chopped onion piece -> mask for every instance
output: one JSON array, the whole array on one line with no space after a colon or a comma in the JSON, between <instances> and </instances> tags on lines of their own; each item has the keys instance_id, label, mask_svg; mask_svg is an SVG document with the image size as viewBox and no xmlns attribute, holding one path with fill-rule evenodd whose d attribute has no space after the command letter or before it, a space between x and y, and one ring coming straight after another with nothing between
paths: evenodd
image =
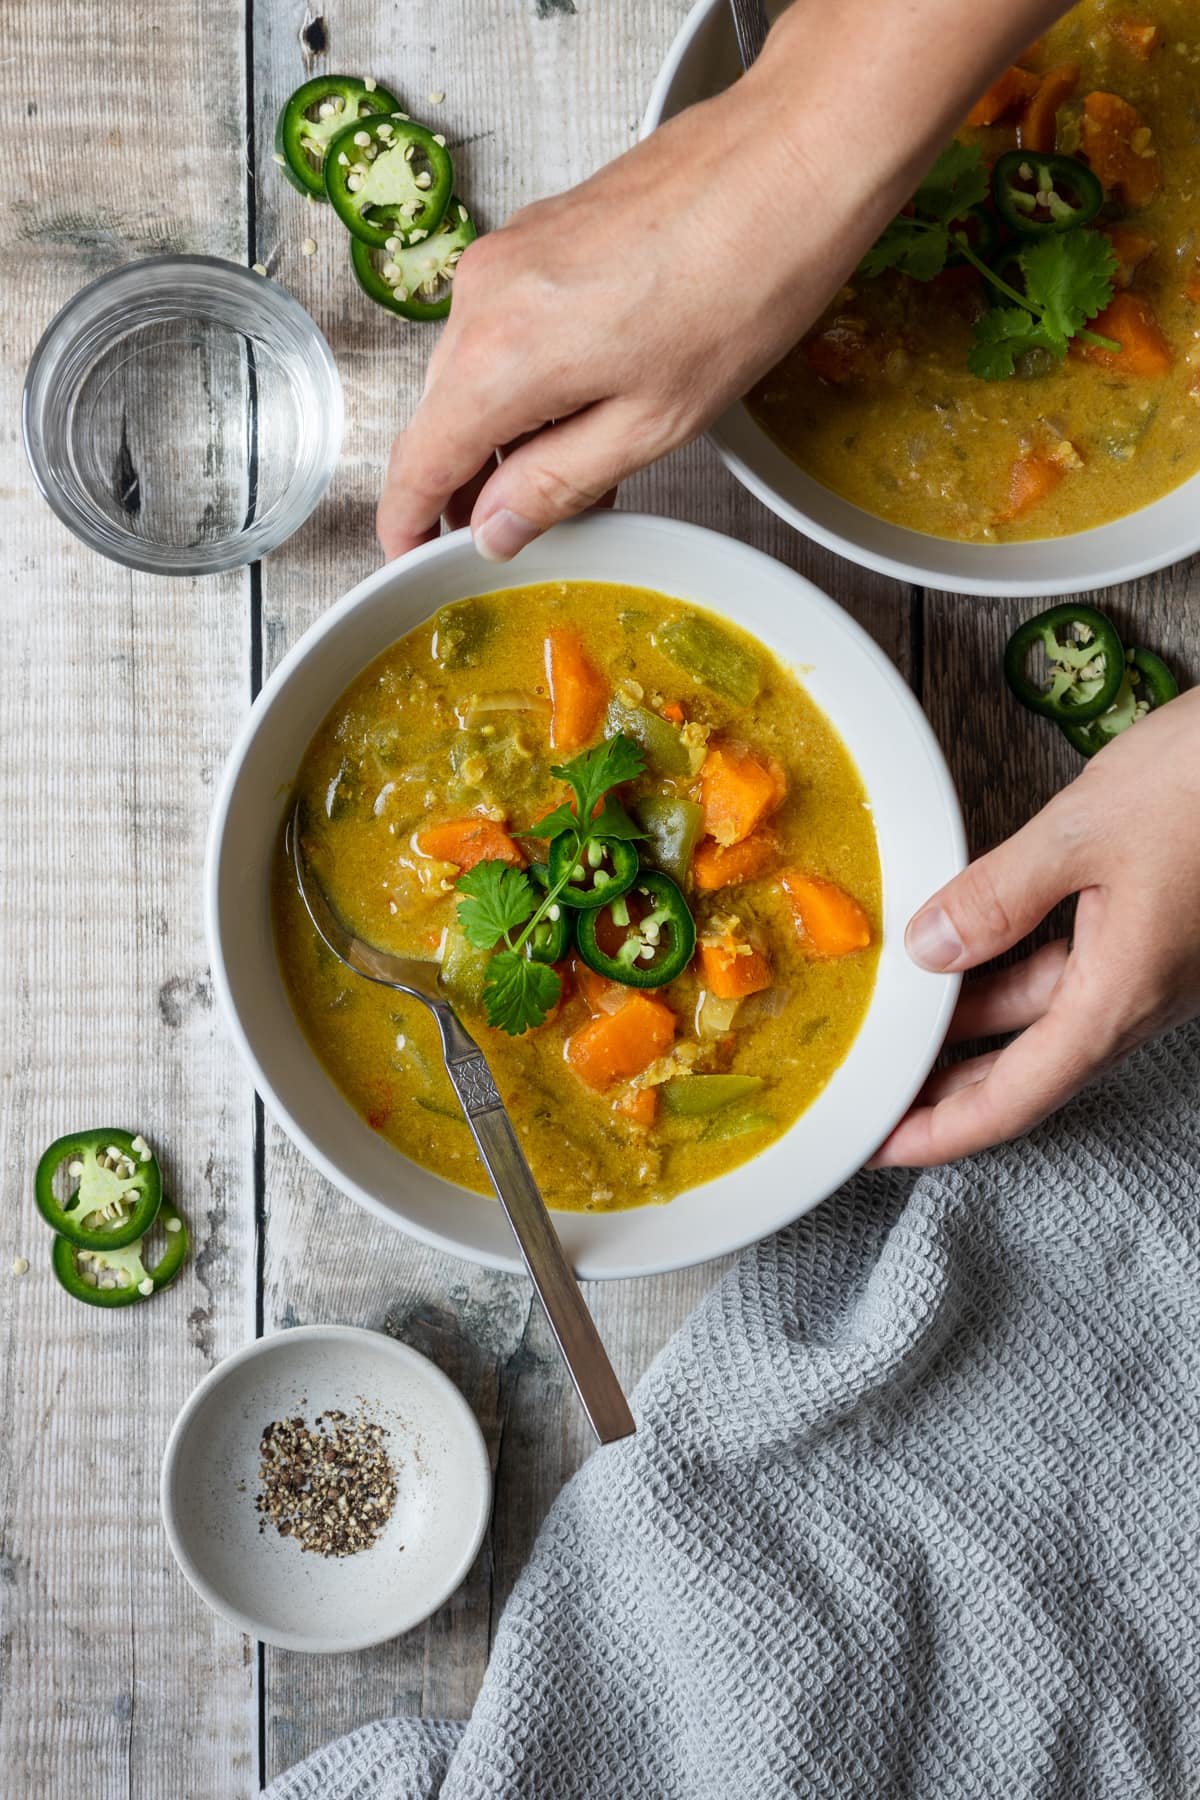
<instances>
[{"instance_id":1,"label":"chopped onion piece","mask_svg":"<svg viewBox=\"0 0 1200 1800\"><path fill-rule=\"evenodd\" d=\"M528 690L509 689L483 694L472 695L455 710L459 724L466 727L491 714L502 712L534 712L547 714L549 710L549 699Z\"/></svg>"},{"instance_id":2,"label":"chopped onion piece","mask_svg":"<svg viewBox=\"0 0 1200 1800\"><path fill-rule=\"evenodd\" d=\"M747 1025L760 1021L778 1017L784 1012L794 996L794 990L786 986L774 986L748 997L744 1004L745 1010L742 1016L742 1022Z\"/></svg>"},{"instance_id":3,"label":"chopped onion piece","mask_svg":"<svg viewBox=\"0 0 1200 1800\"><path fill-rule=\"evenodd\" d=\"M699 1035L705 1037L719 1037L731 1030L743 1001L739 998L720 998L705 990L701 995L696 1014L696 1028Z\"/></svg>"}]
</instances>

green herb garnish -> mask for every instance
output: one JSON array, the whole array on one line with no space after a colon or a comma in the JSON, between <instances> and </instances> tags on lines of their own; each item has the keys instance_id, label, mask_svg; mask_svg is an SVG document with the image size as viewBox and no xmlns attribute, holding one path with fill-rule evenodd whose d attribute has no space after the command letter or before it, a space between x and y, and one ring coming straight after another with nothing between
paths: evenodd
<instances>
[{"instance_id":1,"label":"green herb garnish","mask_svg":"<svg viewBox=\"0 0 1200 1800\"><path fill-rule=\"evenodd\" d=\"M524 924L535 910L537 898L532 884L525 873L502 861L486 859L458 878L457 886L460 894L466 896L458 904L458 919L468 942L478 948L490 948Z\"/></svg>"},{"instance_id":2,"label":"green herb garnish","mask_svg":"<svg viewBox=\"0 0 1200 1800\"><path fill-rule=\"evenodd\" d=\"M954 140L941 154L912 197L911 211L896 216L859 264L860 273L873 278L895 268L920 280L931 280L943 271L951 249L951 225L987 198L990 180L978 147Z\"/></svg>"},{"instance_id":3,"label":"green herb garnish","mask_svg":"<svg viewBox=\"0 0 1200 1800\"><path fill-rule=\"evenodd\" d=\"M642 750L631 738L619 733L562 765L552 767L551 773L571 787L575 804L563 803L531 828L534 836L552 839L567 831L579 833L578 850L597 837L635 838L643 834L622 807L608 796L608 790L641 774L645 766ZM603 811L593 817L602 801ZM580 833L580 820L586 824Z\"/></svg>"},{"instance_id":4,"label":"green herb garnish","mask_svg":"<svg viewBox=\"0 0 1200 1800\"><path fill-rule=\"evenodd\" d=\"M967 360L972 373L987 381L1013 377L1017 358L1031 350L1043 350L1061 361L1075 337L1117 354L1121 345L1086 329L1086 322L1102 311L1112 298L1117 259L1110 241L1100 232L1081 226L1029 244L1011 259L1024 281L1024 292L1013 286L975 252L965 231L965 216L987 196L989 179L979 146L953 141L917 189L909 210L895 218L860 262L859 273L872 278L894 269L923 282L941 274L952 251L959 253L1010 305L991 309L976 322L976 340Z\"/></svg>"},{"instance_id":5,"label":"green herb garnish","mask_svg":"<svg viewBox=\"0 0 1200 1800\"><path fill-rule=\"evenodd\" d=\"M540 896L527 874L497 860L482 861L458 879L458 918L469 944L494 951L483 992L489 1025L515 1036L544 1023L561 996L561 982L554 969L525 957L524 946L531 933L549 912L570 879L570 872L590 843L603 838L634 838L643 834L622 806L610 796L609 789L642 773L645 764L640 750L631 739L619 734L550 771L572 789L575 805L561 804L532 827L532 835L552 840L569 833L572 840L564 877Z\"/></svg>"}]
</instances>

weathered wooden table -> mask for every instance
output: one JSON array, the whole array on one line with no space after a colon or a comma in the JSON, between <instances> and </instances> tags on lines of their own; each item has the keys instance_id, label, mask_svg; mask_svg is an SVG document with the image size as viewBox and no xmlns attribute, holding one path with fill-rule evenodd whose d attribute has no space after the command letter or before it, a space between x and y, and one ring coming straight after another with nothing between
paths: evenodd
<instances>
[{"instance_id":1,"label":"weathered wooden table","mask_svg":"<svg viewBox=\"0 0 1200 1800\"><path fill-rule=\"evenodd\" d=\"M78 1794L235 1800L331 1736L382 1713L465 1716L482 1676L495 1623L546 1509L589 1446L527 1285L424 1250L358 1212L309 1169L262 1113L215 1015L201 927L201 865L211 792L224 755L261 680L313 618L377 563L371 515L388 442L418 394L431 332L397 324L355 290L339 226L287 187L270 159L274 115L288 91L313 71L374 72L447 133L483 225L582 176L633 141L649 84L689 0L345 0L320 16L286 0L113 6L32 0L4 7L3 409L4 613L0 718L0 1059L3 1065L3 1441L0 1447L0 1790L34 1800ZM320 1659L262 1649L208 1613L174 1568L157 1515L160 1451L176 1409L207 1368L258 1331L334 1319L386 1330L428 1352L459 1382L484 1424L497 1476L493 1526L465 1587L425 1628L367 1655ZM263 263L312 310L334 347L348 398L348 435L332 491L306 529L261 567L211 580L172 582L124 572L78 546L38 498L19 447L19 392L26 361L51 314L85 281L125 260L169 250ZM1054 731L1027 727L996 682L999 647L1029 606L930 595L862 574L800 541L737 487L705 446L694 446L629 485L623 503L697 520L748 539L816 578L865 623L921 694L960 781L976 846L1008 832L1074 771L1072 754ZM62 1129L124 1121L151 1134L196 1236L195 1259L169 1299L108 1318L72 1303L55 1285L29 1187L39 1149ZM589 1298L620 1371L630 1384L720 1271L715 1264L671 1278L591 1288ZM1116 615L1193 675L1200 592L1184 571L1109 597Z\"/></svg>"}]
</instances>

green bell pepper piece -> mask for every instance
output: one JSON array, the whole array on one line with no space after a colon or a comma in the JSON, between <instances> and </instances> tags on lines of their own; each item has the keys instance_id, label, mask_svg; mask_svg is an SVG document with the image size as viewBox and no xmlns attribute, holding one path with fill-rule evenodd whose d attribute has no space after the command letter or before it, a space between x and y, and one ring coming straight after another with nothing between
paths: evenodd
<instances>
[{"instance_id":1,"label":"green bell pepper piece","mask_svg":"<svg viewBox=\"0 0 1200 1800\"><path fill-rule=\"evenodd\" d=\"M614 697L609 704L606 717L606 736L620 733L633 740L642 750L648 770L653 774L687 780L695 775L704 759L704 746L691 746L683 739L681 729L644 706L628 704Z\"/></svg>"},{"instance_id":2,"label":"green bell pepper piece","mask_svg":"<svg viewBox=\"0 0 1200 1800\"><path fill-rule=\"evenodd\" d=\"M419 1094L416 1098L416 1104L428 1113L461 1124L466 1124L466 1118L461 1107L444 1104L433 1098Z\"/></svg>"},{"instance_id":3,"label":"green bell pepper piece","mask_svg":"<svg viewBox=\"0 0 1200 1800\"><path fill-rule=\"evenodd\" d=\"M701 1074L675 1079L664 1084L661 1091L664 1111L673 1116L683 1118L711 1117L733 1103L749 1099L765 1086L763 1077L740 1074Z\"/></svg>"},{"instance_id":4,"label":"green bell pepper piece","mask_svg":"<svg viewBox=\"0 0 1200 1800\"><path fill-rule=\"evenodd\" d=\"M777 1122L770 1114L750 1109L726 1109L711 1118L700 1135L700 1142L715 1142L728 1141L738 1137L763 1130L775 1129Z\"/></svg>"},{"instance_id":5,"label":"green bell pepper piece","mask_svg":"<svg viewBox=\"0 0 1200 1800\"><path fill-rule=\"evenodd\" d=\"M750 706L761 689L761 669L757 656L718 624L697 613L688 613L656 633L658 647L701 686L705 686L740 706Z\"/></svg>"},{"instance_id":6,"label":"green bell pepper piece","mask_svg":"<svg viewBox=\"0 0 1200 1800\"><path fill-rule=\"evenodd\" d=\"M689 880L693 853L703 831L703 810L698 804L686 799L655 795L646 795L637 800L632 807L633 814L645 833L645 852L648 860L667 873L682 887Z\"/></svg>"},{"instance_id":7,"label":"green bell pepper piece","mask_svg":"<svg viewBox=\"0 0 1200 1800\"><path fill-rule=\"evenodd\" d=\"M435 615L432 648L433 659L445 670L450 671L477 666L488 648L496 627L496 617L492 608L481 600L472 599L443 606Z\"/></svg>"},{"instance_id":8,"label":"green bell pepper piece","mask_svg":"<svg viewBox=\"0 0 1200 1800\"><path fill-rule=\"evenodd\" d=\"M475 1008L483 1006L483 992L488 976L492 952L471 945L459 926L448 926L442 957L440 980L454 1002Z\"/></svg>"}]
</instances>

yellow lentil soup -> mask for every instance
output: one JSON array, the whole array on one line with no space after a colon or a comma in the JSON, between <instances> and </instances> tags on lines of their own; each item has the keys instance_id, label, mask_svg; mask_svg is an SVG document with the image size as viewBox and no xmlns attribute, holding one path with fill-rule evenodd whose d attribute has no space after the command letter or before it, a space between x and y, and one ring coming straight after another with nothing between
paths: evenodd
<instances>
[{"instance_id":1,"label":"yellow lentil soup","mask_svg":"<svg viewBox=\"0 0 1200 1800\"><path fill-rule=\"evenodd\" d=\"M747 405L777 445L818 481L872 514L925 534L991 543L1061 536L1104 524L1157 500L1200 470L1200 15L1193 0L1082 0L981 99L958 138L979 148L989 171L1004 154L1023 147L1078 159L1100 184L1102 206L1091 227L1109 238L1115 253L1112 301L1087 324L1122 348L1115 357L1076 337L1065 359L1040 350L1018 357L1014 379L981 379L967 367L980 316L1005 299L971 264L949 267L930 281L892 270L875 280L858 271L806 338L753 390ZM1010 236L993 196L979 224L999 241L984 258L1011 282L1014 254L1026 240Z\"/></svg>"},{"instance_id":2,"label":"yellow lentil soup","mask_svg":"<svg viewBox=\"0 0 1200 1800\"><path fill-rule=\"evenodd\" d=\"M547 1203L562 1210L609 1210L662 1200L729 1170L777 1138L825 1087L859 1030L875 980L880 932L881 875L870 807L846 747L795 676L748 634L699 610L645 590L571 581L524 588L450 605L386 651L342 694L312 741L298 776L306 854L344 919L365 937L390 952L440 959L442 984L486 1053ZM580 949L557 950L558 993L543 1024L514 1036L487 1023L490 951L471 942L460 921L463 870L495 869L500 882L547 860L547 844L530 830L569 795L552 768L619 738L638 745L644 768L609 793L640 829L637 883L596 911L594 967ZM310 927L281 841L274 890L275 938L291 1004L325 1070L368 1124L409 1156L457 1184L486 1193L488 1182L442 1066L435 1023L423 1007L342 968ZM678 912L659 930L650 893L672 891L695 925L695 956ZM658 986L627 986L628 980L657 980L677 930L687 962ZM549 904L556 843L539 887L533 867L526 890ZM583 912L565 909L582 945ZM633 960L621 962L614 947L624 935ZM569 879L587 878L589 850ZM556 901L541 929L564 917Z\"/></svg>"}]
</instances>

